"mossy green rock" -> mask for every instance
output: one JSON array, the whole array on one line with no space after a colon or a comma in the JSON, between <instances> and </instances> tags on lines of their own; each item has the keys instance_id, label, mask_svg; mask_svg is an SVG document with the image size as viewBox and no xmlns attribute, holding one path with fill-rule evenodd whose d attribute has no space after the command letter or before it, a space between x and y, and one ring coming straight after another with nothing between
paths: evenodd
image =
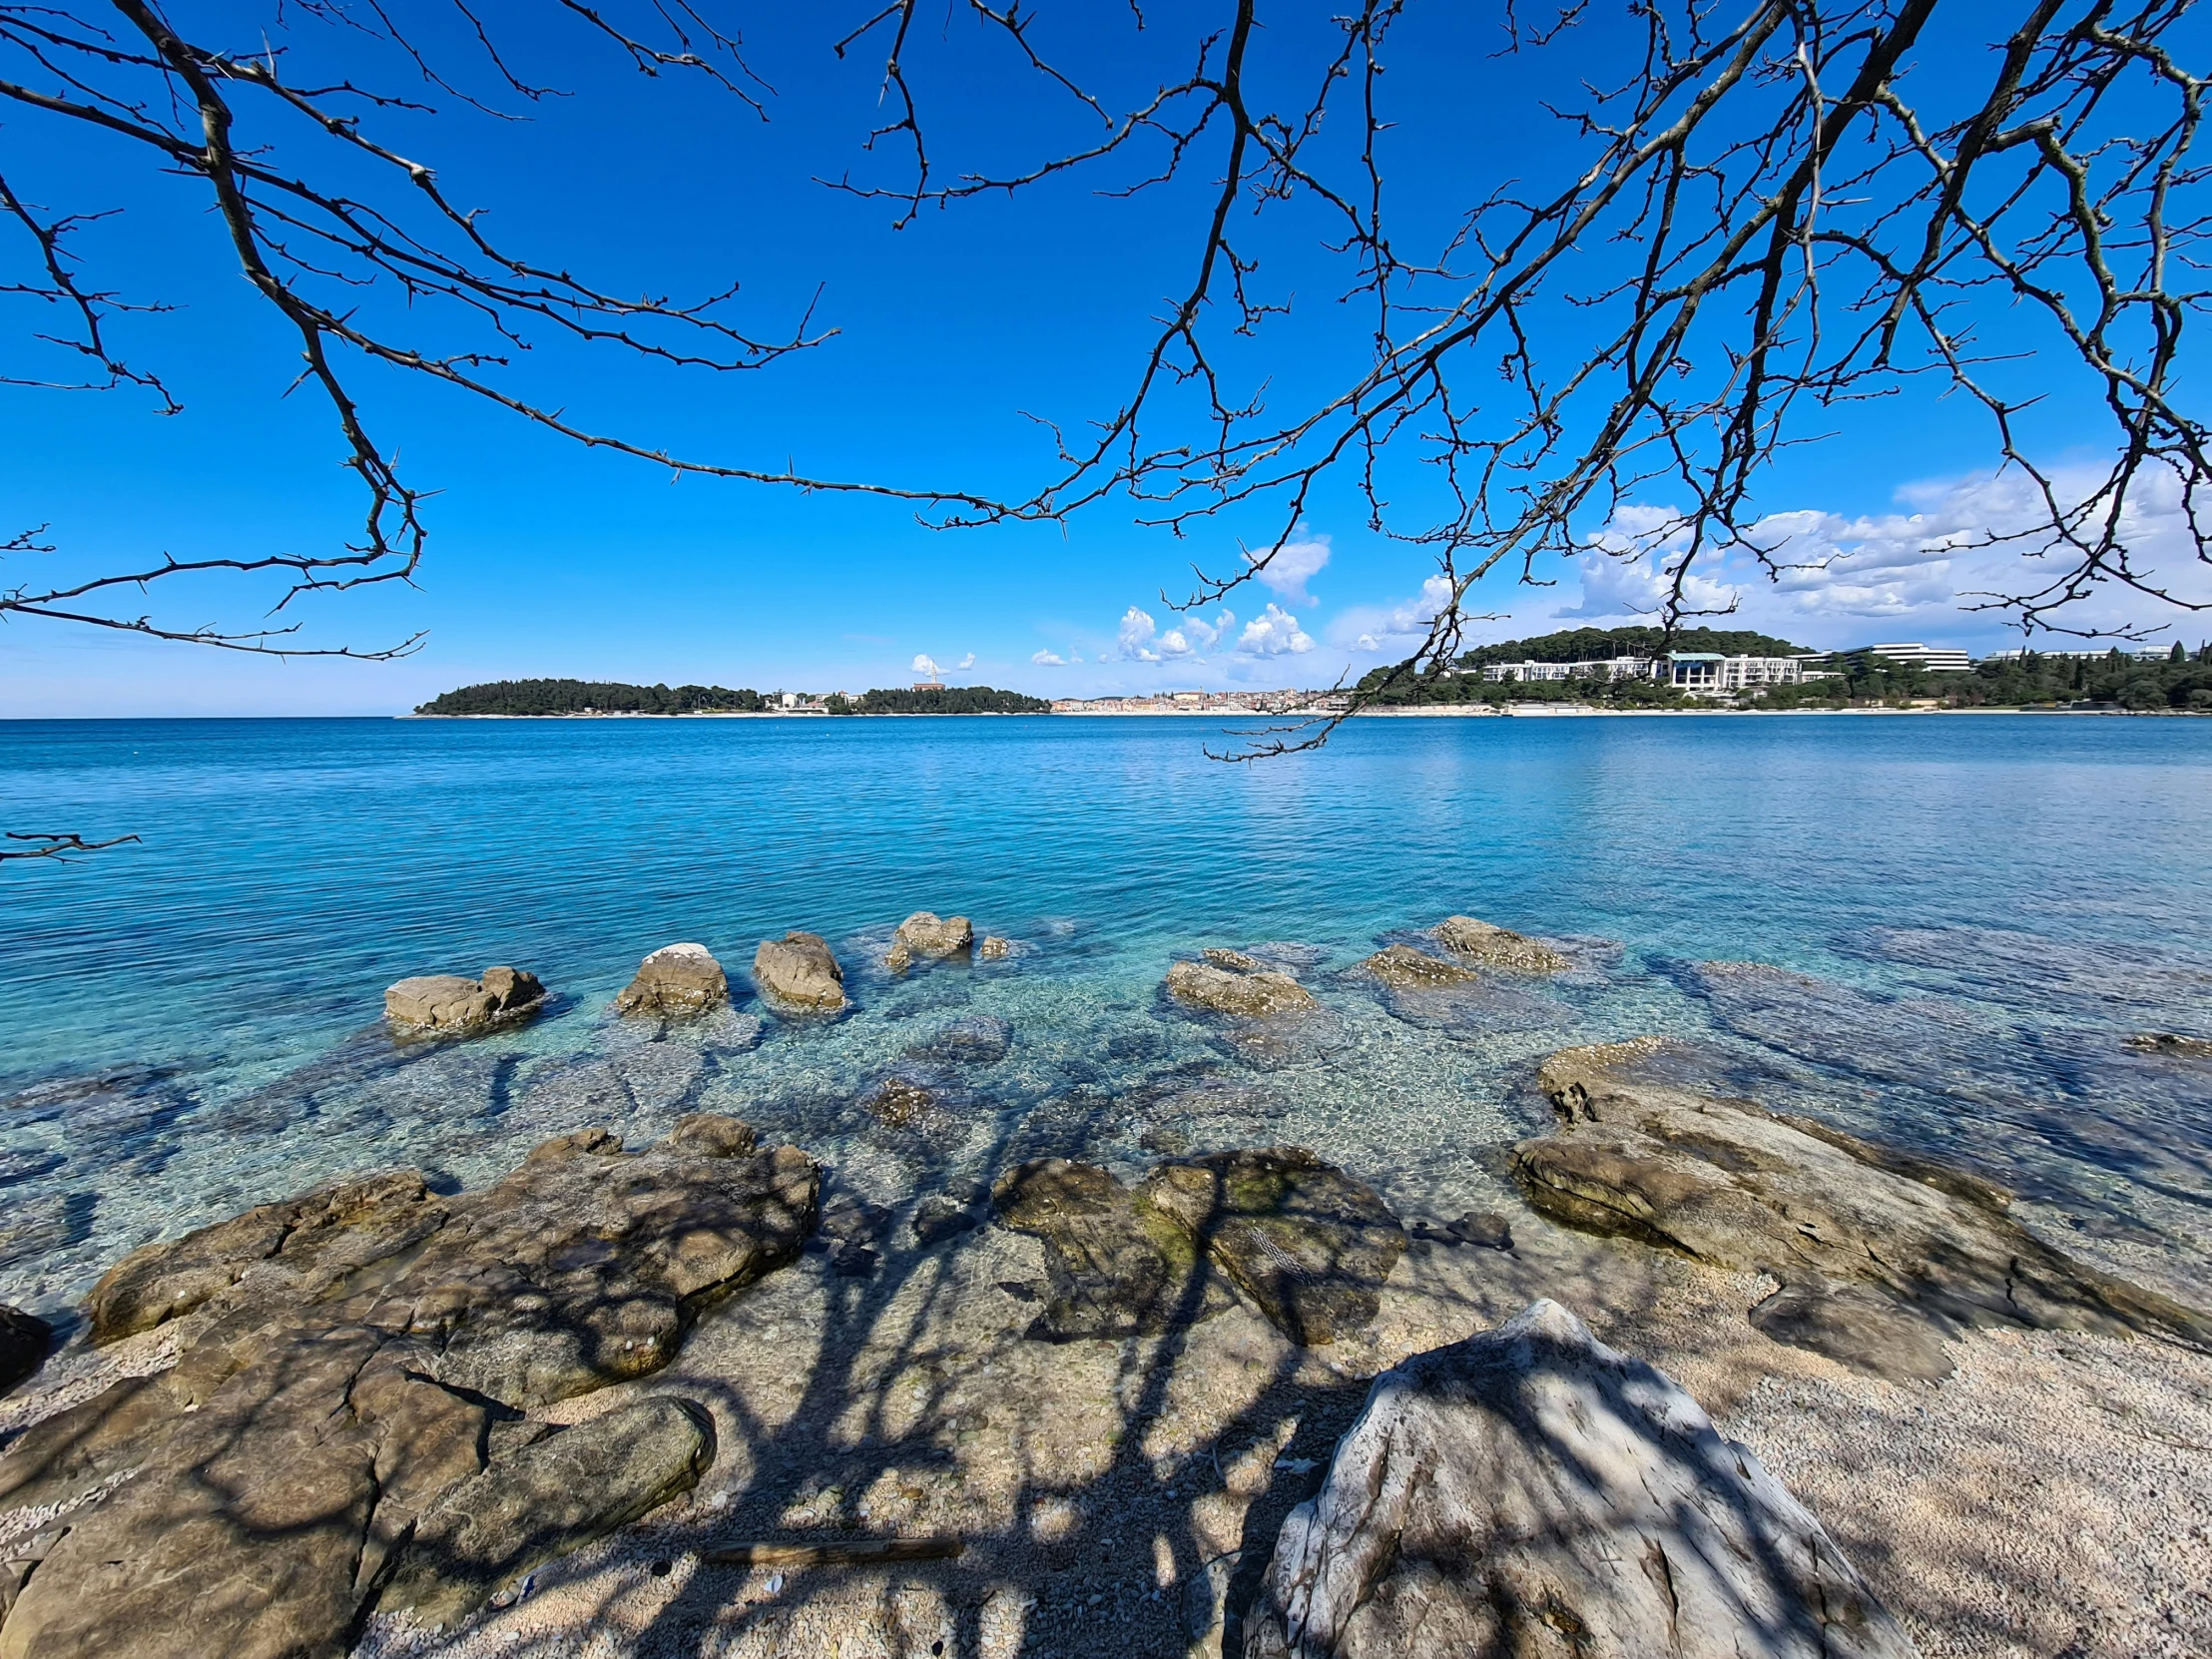
<instances>
[{"instance_id":1,"label":"mossy green rock","mask_svg":"<svg viewBox=\"0 0 2212 1659\"><path fill-rule=\"evenodd\" d=\"M1324 1345L1369 1326L1379 1311L1382 1292L1406 1245L1402 1227L1378 1193L1301 1147L1229 1151L1192 1161L1161 1165L1147 1178L1139 1193L1150 1209L1171 1219L1286 1335L1304 1346Z\"/></svg>"}]
</instances>

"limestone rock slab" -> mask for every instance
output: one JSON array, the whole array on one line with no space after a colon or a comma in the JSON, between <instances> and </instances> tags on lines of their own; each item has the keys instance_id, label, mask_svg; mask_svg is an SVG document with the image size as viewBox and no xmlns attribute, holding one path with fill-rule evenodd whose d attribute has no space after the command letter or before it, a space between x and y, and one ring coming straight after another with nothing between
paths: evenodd
<instances>
[{"instance_id":1,"label":"limestone rock slab","mask_svg":"<svg viewBox=\"0 0 2212 1659\"><path fill-rule=\"evenodd\" d=\"M1501 1328L1414 1358L1376 1380L1361 1417L1339 1444L1322 1491L1286 1519L1246 1630L1245 1659L1422 1659L1445 1653L1552 1659L1909 1659L1917 1650L1818 1522L1746 1448L1723 1438L1697 1403L1661 1373L1598 1344L1567 1309L1542 1300Z\"/></svg>"},{"instance_id":2,"label":"limestone rock slab","mask_svg":"<svg viewBox=\"0 0 2212 1659\"><path fill-rule=\"evenodd\" d=\"M1263 1018L1317 1007L1315 997L1288 974L1274 970L1251 972L1234 971L1203 963L1179 962L1170 967L1166 980L1167 990L1176 1000L1208 1011L1246 1018Z\"/></svg>"},{"instance_id":3,"label":"limestone rock slab","mask_svg":"<svg viewBox=\"0 0 2212 1659\"><path fill-rule=\"evenodd\" d=\"M385 1610L411 1610L418 1623L451 1624L535 1567L606 1535L691 1488L716 1454L712 1417L693 1401L665 1395L622 1406L528 1444L452 1487L419 1520L378 1605Z\"/></svg>"},{"instance_id":4,"label":"limestone rock slab","mask_svg":"<svg viewBox=\"0 0 2212 1659\"><path fill-rule=\"evenodd\" d=\"M773 1001L804 1010L830 1012L843 1008L846 1002L842 970L827 942L819 934L793 929L781 940L763 940L758 947L754 963L755 982Z\"/></svg>"},{"instance_id":5,"label":"limestone rock slab","mask_svg":"<svg viewBox=\"0 0 2212 1659\"><path fill-rule=\"evenodd\" d=\"M1546 1060L1538 1079L1561 1121L1559 1132L1517 1144L1512 1166L1533 1207L1570 1226L1634 1238L1728 1270L1770 1273L1785 1289L1751 1315L1768 1334L1877 1375L1934 1379L1949 1374L1940 1339L1972 1327L2003 1325L2121 1335L2153 1331L2212 1348L2212 1316L2098 1272L2043 1244L2007 1216L2010 1195L1992 1182L1857 1138L1813 1119L1769 1112L1749 1101L1716 1099L1670 1081L1650 1064L1666 1046L1659 1038L1564 1051Z\"/></svg>"},{"instance_id":6,"label":"limestone rock slab","mask_svg":"<svg viewBox=\"0 0 2212 1659\"><path fill-rule=\"evenodd\" d=\"M1432 932L1440 944L1456 954L1478 965L1526 973L1553 973L1570 966L1567 958L1547 944L1469 916L1455 915L1438 924Z\"/></svg>"},{"instance_id":7,"label":"limestone rock slab","mask_svg":"<svg viewBox=\"0 0 2212 1659\"><path fill-rule=\"evenodd\" d=\"M645 957L631 983L616 998L615 1007L621 1014L701 1015L729 1002L728 979L720 963L705 946L691 941L661 947Z\"/></svg>"},{"instance_id":8,"label":"limestone rock slab","mask_svg":"<svg viewBox=\"0 0 2212 1659\"><path fill-rule=\"evenodd\" d=\"M488 967L477 980L451 974L416 976L399 981L386 989L384 1002L386 1019L395 1029L408 1033L469 1034L523 1016L543 1001L544 987L535 974L508 966Z\"/></svg>"}]
</instances>

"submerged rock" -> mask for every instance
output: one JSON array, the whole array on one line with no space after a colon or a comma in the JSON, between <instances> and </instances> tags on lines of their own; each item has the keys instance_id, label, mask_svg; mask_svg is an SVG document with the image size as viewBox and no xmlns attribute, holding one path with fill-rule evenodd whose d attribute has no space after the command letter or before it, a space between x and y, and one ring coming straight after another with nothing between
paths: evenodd
<instances>
[{"instance_id":1,"label":"submerged rock","mask_svg":"<svg viewBox=\"0 0 2212 1659\"><path fill-rule=\"evenodd\" d=\"M684 942L663 947L646 956L631 983L616 998L615 1007L621 1014L700 1015L729 1002L728 979L720 963L703 944Z\"/></svg>"},{"instance_id":2,"label":"submerged rock","mask_svg":"<svg viewBox=\"0 0 2212 1659\"><path fill-rule=\"evenodd\" d=\"M998 960L1008 958L1012 953L1013 947L1010 939L997 935L986 935L977 946L977 957L986 960Z\"/></svg>"},{"instance_id":3,"label":"submerged rock","mask_svg":"<svg viewBox=\"0 0 2212 1659\"><path fill-rule=\"evenodd\" d=\"M2165 1032L2145 1032L2131 1035L2124 1040L2124 1046L2136 1052L2164 1057L2197 1060L2212 1059L2212 1039Z\"/></svg>"},{"instance_id":4,"label":"submerged rock","mask_svg":"<svg viewBox=\"0 0 2212 1659\"><path fill-rule=\"evenodd\" d=\"M1201 951L1202 959L1208 964L1231 972L1248 974L1265 971L1269 964L1254 956L1238 950L1220 947L1209 947Z\"/></svg>"},{"instance_id":5,"label":"submerged rock","mask_svg":"<svg viewBox=\"0 0 2212 1659\"><path fill-rule=\"evenodd\" d=\"M1571 965L1564 955L1539 941L1471 917L1455 915L1438 924L1433 931L1439 943L1460 956L1484 966L1526 973L1553 973Z\"/></svg>"},{"instance_id":6,"label":"submerged rock","mask_svg":"<svg viewBox=\"0 0 2212 1659\"><path fill-rule=\"evenodd\" d=\"M1006 1021L990 1015L975 1015L958 1021L907 1047L905 1053L909 1058L948 1064L984 1066L994 1064L1005 1057L1011 1047L1012 1029Z\"/></svg>"},{"instance_id":7,"label":"submerged rock","mask_svg":"<svg viewBox=\"0 0 2212 1659\"><path fill-rule=\"evenodd\" d=\"M4 1393L37 1371L44 1362L53 1332L46 1322L11 1306L0 1305L0 1393Z\"/></svg>"},{"instance_id":8,"label":"submerged rock","mask_svg":"<svg viewBox=\"0 0 2212 1659\"><path fill-rule=\"evenodd\" d=\"M2005 1325L2118 1334L2155 1331L2212 1347L2212 1318L2079 1264L2044 1245L2008 1218L2009 1195L1992 1183L1858 1139L1811 1119L1777 1114L1638 1074L1663 1040L1564 1050L1545 1062L1538 1081L1562 1120L1559 1133L1518 1144L1512 1165L1533 1206L1569 1226L1637 1238L1728 1270L1770 1273L1785 1288L1750 1316L1769 1335L1879 1376L1933 1378L1949 1374L1941 1339L1976 1326Z\"/></svg>"},{"instance_id":9,"label":"submerged rock","mask_svg":"<svg viewBox=\"0 0 2212 1659\"><path fill-rule=\"evenodd\" d=\"M1179 1001L1214 1012L1249 1018L1263 1018L1317 1007L1316 998L1288 974L1278 971L1234 972L1200 963L1180 962L1171 966L1165 982L1169 993Z\"/></svg>"},{"instance_id":10,"label":"submerged rock","mask_svg":"<svg viewBox=\"0 0 2212 1659\"><path fill-rule=\"evenodd\" d=\"M519 1453L501 1427L532 1407L661 1369L701 1309L794 1259L815 1222L819 1170L791 1146L754 1153L745 1125L698 1116L653 1150L631 1155L604 1131L558 1137L493 1187L448 1198L409 1171L343 1184L134 1253L97 1285L88 1306L96 1342L156 1327L196 1309L172 1371L128 1381L27 1430L0 1461L0 1510L84 1500L0 1627L0 1654L17 1659L156 1652L170 1659L338 1655L396 1551L449 1492ZM615 1525L648 1485L627 1460L579 1457L593 1442L582 1427L559 1436L575 1482L602 1468L610 1487L573 1486L567 1526ZM475 1595L490 1551L468 1567L460 1594Z\"/></svg>"},{"instance_id":11,"label":"submerged rock","mask_svg":"<svg viewBox=\"0 0 2212 1659\"><path fill-rule=\"evenodd\" d=\"M973 929L968 917L957 915L941 918L933 912L921 911L909 915L895 930L885 963L894 970L902 971L917 959L938 959L966 952L973 945Z\"/></svg>"},{"instance_id":12,"label":"submerged rock","mask_svg":"<svg viewBox=\"0 0 2212 1659\"><path fill-rule=\"evenodd\" d=\"M404 1032L465 1034L512 1020L534 1010L545 994L543 985L533 973L505 966L488 967L478 980L450 974L418 976L399 981L385 990L385 1016L392 1026Z\"/></svg>"},{"instance_id":13,"label":"submerged rock","mask_svg":"<svg viewBox=\"0 0 2212 1659\"><path fill-rule=\"evenodd\" d=\"M1141 1197L1177 1222L1224 1273L1292 1340L1306 1346L1323 1345L1372 1324L1379 1309L1381 1293L1407 1241L1396 1218L1376 1192L1300 1147L1225 1152L1156 1168L1141 1187Z\"/></svg>"},{"instance_id":14,"label":"submerged rock","mask_svg":"<svg viewBox=\"0 0 2212 1659\"><path fill-rule=\"evenodd\" d=\"M1469 968L1436 957L1405 944L1393 944L1364 960L1360 966L1385 984L1397 988L1415 989L1466 984L1477 981L1480 976Z\"/></svg>"},{"instance_id":15,"label":"submerged rock","mask_svg":"<svg viewBox=\"0 0 2212 1659\"><path fill-rule=\"evenodd\" d=\"M378 1603L380 1609L411 1611L417 1623L439 1627L456 1621L542 1563L594 1541L690 1489L715 1456L715 1435L711 1415L692 1401L664 1395L622 1406L534 1441L447 1490L420 1518Z\"/></svg>"},{"instance_id":16,"label":"submerged rock","mask_svg":"<svg viewBox=\"0 0 2212 1659\"><path fill-rule=\"evenodd\" d=\"M1323 1490L1285 1520L1246 1631L1245 1659L1420 1659L1431 1655L1626 1656L1654 1659L1909 1659L1917 1650L1818 1522L1744 1446L1722 1438L1698 1403L1660 1372L1602 1346L1560 1305L1542 1300L1501 1328L1414 1358L1376 1380L1361 1418L1338 1445Z\"/></svg>"},{"instance_id":17,"label":"submerged rock","mask_svg":"<svg viewBox=\"0 0 2212 1659\"><path fill-rule=\"evenodd\" d=\"M1509 1251L1513 1244L1508 1218L1496 1212L1481 1212L1470 1210L1446 1225L1446 1233L1463 1245Z\"/></svg>"},{"instance_id":18,"label":"submerged rock","mask_svg":"<svg viewBox=\"0 0 2212 1659\"><path fill-rule=\"evenodd\" d=\"M929 1247L974 1229L983 1219L976 1206L957 1197L941 1194L924 1197L917 1206L911 1222L911 1231L918 1245Z\"/></svg>"},{"instance_id":19,"label":"submerged rock","mask_svg":"<svg viewBox=\"0 0 2212 1659\"><path fill-rule=\"evenodd\" d=\"M763 940L758 947L754 964L755 982L771 1000L802 1009L831 1012L842 1008L846 1002L841 968L825 940L819 934L793 929L781 941Z\"/></svg>"},{"instance_id":20,"label":"submerged rock","mask_svg":"<svg viewBox=\"0 0 2212 1659\"><path fill-rule=\"evenodd\" d=\"M865 1093L861 1100L861 1106L885 1126L900 1129L937 1130L950 1121L942 1109L938 1092L914 1079L894 1076L879 1083Z\"/></svg>"}]
</instances>

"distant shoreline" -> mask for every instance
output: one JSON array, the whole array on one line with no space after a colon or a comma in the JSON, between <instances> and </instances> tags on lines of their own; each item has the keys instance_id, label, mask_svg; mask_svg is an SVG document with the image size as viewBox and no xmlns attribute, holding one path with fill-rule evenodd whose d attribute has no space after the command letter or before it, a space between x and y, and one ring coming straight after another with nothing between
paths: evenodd
<instances>
[{"instance_id":1,"label":"distant shoreline","mask_svg":"<svg viewBox=\"0 0 2212 1659\"><path fill-rule=\"evenodd\" d=\"M1745 718L2026 715L2092 717L2147 715L2157 717L2188 714L2177 710L2074 709L2003 706L1967 708L1803 708L1782 710L1711 707L1625 709L1531 702L1505 707L1486 705L1436 705L1365 709L1350 718L1535 719L1729 717ZM652 714L615 711L527 715L487 714L453 715L403 714L387 717L396 721L501 721L506 722L782 720L808 721L1019 718L1133 719L1188 718L1241 721L1277 719L1305 722L1331 719L1336 711L1160 708L1151 710L1056 710L1041 714L980 711L957 713L895 713L831 716L821 710L691 711L679 714Z\"/></svg>"}]
</instances>

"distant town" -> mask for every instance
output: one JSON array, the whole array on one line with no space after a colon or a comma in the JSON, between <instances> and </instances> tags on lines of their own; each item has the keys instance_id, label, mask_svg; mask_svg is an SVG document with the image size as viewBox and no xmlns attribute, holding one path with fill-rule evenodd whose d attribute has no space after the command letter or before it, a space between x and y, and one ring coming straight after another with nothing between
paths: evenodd
<instances>
[{"instance_id":1,"label":"distant town","mask_svg":"<svg viewBox=\"0 0 2212 1659\"><path fill-rule=\"evenodd\" d=\"M1749 631L1628 629L1584 629L1473 648L1441 670L1396 666L1373 671L1352 688L1182 691L1050 700L984 686L949 686L937 680L852 694L547 680L500 681L451 691L413 711L425 719L657 716L850 716L984 714L1269 716L1343 713L1356 703L1374 712L1506 713L1528 706L1622 709L2020 708L2212 713L2212 646L2138 646L1997 651L1978 658L1961 649L1919 642L1888 642L1823 653Z\"/></svg>"}]
</instances>

